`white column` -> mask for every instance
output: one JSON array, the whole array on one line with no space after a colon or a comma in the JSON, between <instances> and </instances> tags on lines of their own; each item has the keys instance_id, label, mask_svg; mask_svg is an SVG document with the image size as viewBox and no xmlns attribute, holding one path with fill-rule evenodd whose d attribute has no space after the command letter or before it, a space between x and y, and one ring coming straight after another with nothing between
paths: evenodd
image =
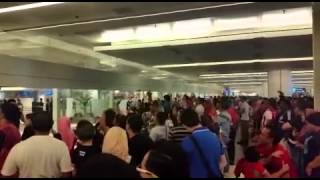
<instances>
[{"instance_id":1,"label":"white column","mask_svg":"<svg viewBox=\"0 0 320 180\"><path fill-rule=\"evenodd\" d=\"M318 2L314 2L313 5L313 59L314 57L313 66L314 73L313 84L314 105L315 110L320 110L320 5Z\"/></svg>"},{"instance_id":2,"label":"white column","mask_svg":"<svg viewBox=\"0 0 320 180\"><path fill-rule=\"evenodd\" d=\"M57 131L57 127L58 113L58 89L53 89L52 102L52 115L54 122L53 128L56 132Z\"/></svg>"},{"instance_id":3,"label":"white column","mask_svg":"<svg viewBox=\"0 0 320 180\"><path fill-rule=\"evenodd\" d=\"M278 92L279 90L283 92L286 96L291 96L292 92L291 74L290 70L273 70L268 72L268 97L276 97L278 96Z\"/></svg>"},{"instance_id":4,"label":"white column","mask_svg":"<svg viewBox=\"0 0 320 180\"><path fill-rule=\"evenodd\" d=\"M264 84L263 82L262 88L262 92L261 96L266 97L268 97L268 84L266 81Z\"/></svg>"}]
</instances>

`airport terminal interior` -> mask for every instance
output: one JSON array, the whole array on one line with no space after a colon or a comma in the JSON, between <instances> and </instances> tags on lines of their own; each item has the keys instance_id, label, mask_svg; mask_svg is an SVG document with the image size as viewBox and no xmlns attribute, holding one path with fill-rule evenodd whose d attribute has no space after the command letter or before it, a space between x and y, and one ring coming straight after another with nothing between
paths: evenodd
<instances>
[{"instance_id":1,"label":"airport terminal interior","mask_svg":"<svg viewBox=\"0 0 320 180\"><path fill-rule=\"evenodd\" d=\"M320 96L320 4L316 2L0 2L0 168L2 177L52 177L155 178L178 177L205 178L275 178L320 177Z\"/></svg>"}]
</instances>

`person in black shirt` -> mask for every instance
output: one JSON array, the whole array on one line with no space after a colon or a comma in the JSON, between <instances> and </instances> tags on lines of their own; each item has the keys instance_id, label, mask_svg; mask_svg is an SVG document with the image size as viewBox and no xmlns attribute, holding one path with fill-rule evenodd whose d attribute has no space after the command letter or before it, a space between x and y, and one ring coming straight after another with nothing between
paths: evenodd
<instances>
[{"instance_id":1,"label":"person in black shirt","mask_svg":"<svg viewBox=\"0 0 320 180\"><path fill-rule=\"evenodd\" d=\"M25 140L34 135L35 133L31 123L32 118L32 114L27 114L26 117L24 124L25 124L24 130L22 136L21 135L21 140Z\"/></svg>"},{"instance_id":2,"label":"person in black shirt","mask_svg":"<svg viewBox=\"0 0 320 180\"><path fill-rule=\"evenodd\" d=\"M78 142L76 146L77 146L72 154L72 162L75 166L75 170L77 170L84 164L86 160L93 156L93 155L101 153L101 149L93 144L93 138L95 134L95 130L94 126L88 121L86 120L82 120L78 122L77 127L75 132L78 139Z\"/></svg>"},{"instance_id":3,"label":"person in black shirt","mask_svg":"<svg viewBox=\"0 0 320 180\"><path fill-rule=\"evenodd\" d=\"M133 115L128 118L126 128L128 134L129 140L129 154L132 156L130 164L134 166L138 166L141 162L145 154L152 148L153 144L152 140L147 136L141 134L140 132L142 128L143 124L143 122L140 116L138 115Z\"/></svg>"}]
</instances>

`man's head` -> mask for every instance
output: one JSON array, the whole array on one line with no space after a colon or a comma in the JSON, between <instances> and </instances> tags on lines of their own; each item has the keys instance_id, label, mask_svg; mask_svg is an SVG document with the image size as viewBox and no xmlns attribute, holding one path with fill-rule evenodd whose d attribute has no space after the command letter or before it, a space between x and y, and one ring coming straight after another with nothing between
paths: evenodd
<instances>
[{"instance_id":1,"label":"man's head","mask_svg":"<svg viewBox=\"0 0 320 180\"><path fill-rule=\"evenodd\" d=\"M139 115L133 115L131 116L127 119L127 122L126 129L129 133L129 131L136 134L140 133L141 130L143 126L143 122L141 116Z\"/></svg>"},{"instance_id":2,"label":"man's head","mask_svg":"<svg viewBox=\"0 0 320 180\"><path fill-rule=\"evenodd\" d=\"M241 102L243 102L247 101L247 98L245 96L241 96L240 99Z\"/></svg>"},{"instance_id":3,"label":"man's head","mask_svg":"<svg viewBox=\"0 0 320 180\"><path fill-rule=\"evenodd\" d=\"M320 129L320 112L317 112L312 114L308 116L307 115L306 122L306 128L309 130L307 131L314 132L318 132Z\"/></svg>"},{"instance_id":4,"label":"man's head","mask_svg":"<svg viewBox=\"0 0 320 180\"><path fill-rule=\"evenodd\" d=\"M281 99L279 102L279 107L281 111L285 111L289 109L291 105L290 106L290 101L287 99Z\"/></svg>"},{"instance_id":5,"label":"man's head","mask_svg":"<svg viewBox=\"0 0 320 180\"><path fill-rule=\"evenodd\" d=\"M183 111L181 115L181 120L182 124L189 128L192 128L199 125L200 123L199 117L197 113L193 110L191 109L187 109Z\"/></svg>"},{"instance_id":6,"label":"man's head","mask_svg":"<svg viewBox=\"0 0 320 180\"><path fill-rule=\"evenodd\" d=\"M16 104L11 103L7 102L7 103L2 104L0 108L0 119L3 123L5 121L13 124L17 127L19 127L21 115L20 111Z\"/></svg>"},{"instance_id":7,"label":"man's head","mask_svg":"<svg viewBox=\"0 0 320 180\"><path fill-rule=\"evenodd\" d=\"M158 113L157 114L157 118L156 118L158 126L159 125L165 125L165 121L167 120L168 116L169 115L164 112L160 112Z\"/></svg>"},{"instance_id":8,"label":"man's head","mask_svg":"<svg viewBox=\"0 0 320 180\"><path fill-rule=\"evenodd\" d=\"M279 143L281 139L281 135L280 135L276 125L274 124L268 124L267 127L263 128L261 131L259 138L260 144L270 144L275 145Z\"/></svg>"},{"instance_id":9,"label":"man's head","mask_svg":"<svg viewBox=\"0 0 320 180\"><path fill-rule=\"evenodd\" d=\"M170 102L171 100L171 99L170 95L164 95L164 100Z\"/></svg>"},{"instance_id":10,"label":"man's head","mask_svg":"<svg viewBox=\"0 0 320 180\"><path fill-rule=\"evenodd\" d=\"M8 103L17 104L16 100L14 99L10 99L9 98Z\"/></svg>"},{"instance_id":11,"label":"man's head","mask_svg":"<svg viewBox=\"0 0 320 180\"><path fill-rule=\"evenodd\" d=\"M40 113L35 113L32 118L32 126L36 133L41 134L49 134L50 131L52 127L54 122L53 121L51 117L48 113L44 112L38 112Z\"/></svg>"},{"instance_id":12,"label":"man's head","mask_svg":"<svg viewBox=\"0 0 320 180\"><path fill-rule=\"evenodd\" d=\"M92 140L95 134L95 129L93 125L89 121L85 120L82 120L78 122L77 125L75 132L75 133L77 137L80 141L88 141Z\"/></svg>"},{"instance_id":13,"label":"man's head","mask_svg":"<svg viewBox=\"0 0 320 180\"><path fill-rule=\"evenodd\" d=\"M109 128L111 128L112 127L115 120L116 114L114 110L110 109L109 109L105 111L104 112L101 119L100 120L100 127L105 131Z\"/></svg>"},{"instance_id":14,"label":"man's head","mask_svg":"<svg viewBox=\"0 0 320 180\"><path fill-rule=\"evenodd\" d=\"M294 110L294 113L297 115L305 115L305 111L308 106L307 102L303 99L298 99L296 102Z\"/></svg>"}]
</instances>

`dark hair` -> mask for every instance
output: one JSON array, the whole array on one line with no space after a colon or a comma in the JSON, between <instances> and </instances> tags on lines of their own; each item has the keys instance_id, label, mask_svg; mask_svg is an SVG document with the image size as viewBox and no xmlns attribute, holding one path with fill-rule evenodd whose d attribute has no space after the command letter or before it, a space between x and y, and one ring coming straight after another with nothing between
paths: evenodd
<instances>
[{"instance_id":1,"label":"dark hair","mask_svg":"<svg viewBox=\"0 0 320 180\"><path fill-rule=\"evenodd\" d=\"M77 177L82 178L140 178L139 174L134 167L129 165L129 164L115 156L108 154L104 153L106 154L101 154L95 155L86 161L80 168L78 172Z\"/></svg>"},{"instance_id":2,"label":"dark hair","mask_svg":"<svg viewBox=\"0 0 320 180\"><path fill-rule=\"evenodd\" d=\"M34 130L42 133L46 133L50 131L52 127L54 122L53 121L51 117L48 113L44 112L38 112L40 113L35 113L31 120L32 122L32 126Z\"/></svg>"},{"instance_id":3,"label":"dark hair","mask_svg":"<svg viewBox=\"0 0 320 180\"><path fill-rule=\"evenodd\" d=\"M127 121L128 124L131 130L135 133L139 133L141 130L143 126L143 121L140 115L132 115L131 117L130 115Z\"/></svg>"},{"instance_id":4,"label":"dark hair","mask_svg":"<svg viewBox=\"0 0 320 180\"><path fill-rule=\"evenodd\" d=\"M167 101L170 101L171 99L170 95L164 95L164 99Z\"/></svg>"},{"instance_id":5,"label":"dark hair","mask_svg":"<svg viewBox=\"0 0 320 180\"><path fill-rule=\"evenodd\" d=\"M125 130L126 126L126 121L127 117L123 115L120 114L116 115L116 116L114 125L117 126L118 126Z\"/></svg>"},{"instance_id":6,"label":"dark hair","mask_svg":"<svg viewBox=\"0 0 320 180\"><path fill-rule=\"evenodd\" d=\"M200 123L198 114L193 110L191 109L187 109L183 111L182 110L181 120L182 124L187 125L185 126L192 127L198 125Z\"/></svg>"},{"instance_id":7,"label":"dark hair","mask_svg":"<svg viewBox=\"0 0 320 180\"><path fill-rule=\"evenodd\" d=\"M222 97L221 102L221 109L223 110L227 110L230 106L230 102L228 98L226 97Z\"/></svg>"},{"instance_id":8,"label":"dark hair","mask_svg":"<svg viewBox=\"0 0 320 180\"><path fill-rule=\"evenodd\" d=\"M165 112L161 112L157 113L157 118L156 118L158 123L160 124L158 125L164 125L166 120L167 120L168 116Z\"/></svg>"},{"instance_id":9,"label":"dark hair","mask_svg":"<svg viewBox=\"0 0 320 180\"><path fill-rule=\"evenodd\" d=\"M244 155L246 160L249 162L258 162L260 160L260 156L257 150L256 151L256 147L252 146L250 147L248 147L245 151Z\"/></svg>"},{"instance_id":10,"label":"dark hair","mask_svg":"<svg viewBox=\"0 0 320 180\"><path fill-rule=\"evenodd\" d=\"M80 120L77 124L77 126L75 132L75 133L79 140L85 141L88 140L92 140L95 134L95 128L92 124L92 123L86 120Z\"/></svg>"},{"instance_id":11,"label":"dark hair","mask_svg":"<svg viewBox=\"0 0 320 180\"><path fill-rule=\"evenodd\" d=\"M153 149L149 152L149 154L148 158L146 162L146 169L152 172L156 175L161 178L172 177L188 177L188 162L185 160L187 159L185 154L183 150L182 150L180 146L172 142L169 142L164 140L160 140L155 144Z\"/></svg>"},{"instance_id":12,"label":"dark hair","mask_svg":"<svg viewBox=\"0 0 320 180\"><path fill-rule=\"evenodd\" d=\"M105 111L104 112L105 118L105 122L106 126L111 127L112 127L115 119L116 115L115 111L113 109L109 109Z\"/></svg>"},{"instance_id":13,"label":"dark hair","mask_svg":"<svg viewBox=\"0 0 320 180\"><path fill-rule=\"evenodd\" d=\"M16 104L16 100L14 99L10 99L6 102Z\"/></svg>"},{"instance_id":14,"label":"dark hair","mask_svg":"<svg viewBox=\"0 0 320 180\"><path fill-rule=\"evenodd\" d=\"M214 122L214 121L210 116L206 115L202 115L201 118L201 125L208 128L210 131L214 133L218 136L220 135L220 127L218 123Z\"/></svg>"},{"instance_id":15,"label":"dark hair","mask_svg":"<svg viewBox=\"0 0 320 180\"><path fill-rule=\"evenodd\" d=\"M7 102L7 103L2 104L1 107L1 111L3 114L6 120L13 124L17 127L19 128L20 123L21 113L18 107L17 106L17 105L10 103Z\"/></svg>"},{"instance_id":16,"label":"dark hair","mask_svg":"<svg viewBox=\"0 0 320 180\"><path fill-rule=\"evenodd\" d=\"M271 122L267 124L266 127L269 131L269 137L273 139L273 140L272 144L275 145L279 143L281 141L282 137L280 133L280 129L276 122Z\"/></svg>"}]
</instances>

